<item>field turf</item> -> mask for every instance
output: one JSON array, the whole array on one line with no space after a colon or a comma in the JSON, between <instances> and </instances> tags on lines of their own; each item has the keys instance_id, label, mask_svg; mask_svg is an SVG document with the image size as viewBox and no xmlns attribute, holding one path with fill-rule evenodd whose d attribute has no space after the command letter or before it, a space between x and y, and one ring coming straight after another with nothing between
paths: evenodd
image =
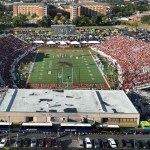
<instances>
[{"instance_id":1,"label":"field turf","mask_svg":"<svg viewBox=\"0 0 150 150\"><path fill-rule=\"evenodd\" d=\"M33 86L39 84L38 86L47 87L47 86L52 87L64 87L72 85L77 85L81 87L81 85L89 85L97 84L100 86L106 85L103 77L94 61L92 57L92 51L88 48L83 49L79 48L69 48L65 49L61 48L49 48L41 47L39 48L38 48L36 57L34 65L28 83Z\"/></svg>"}]
</instances>

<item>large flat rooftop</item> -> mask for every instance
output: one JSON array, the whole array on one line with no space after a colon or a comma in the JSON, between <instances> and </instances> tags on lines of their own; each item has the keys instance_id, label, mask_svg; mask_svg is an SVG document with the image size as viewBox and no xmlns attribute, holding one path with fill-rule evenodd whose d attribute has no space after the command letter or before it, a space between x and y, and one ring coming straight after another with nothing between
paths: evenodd
<instances>
[{"instance_id":1,"label":"large flat rooftop","mask_svg":"<svg viewBox=\"0 0 150 150\"><path fill-rule=\"evenodd\" d=\"M65 113L138 113L134 106L133 105L124 92L125 91L117 90L50 90L40 89L42 90L36 89L8 89L8 90L2 99L0 103L0 111L3 112L44 112Z\"/></svg>"}]
</instances>

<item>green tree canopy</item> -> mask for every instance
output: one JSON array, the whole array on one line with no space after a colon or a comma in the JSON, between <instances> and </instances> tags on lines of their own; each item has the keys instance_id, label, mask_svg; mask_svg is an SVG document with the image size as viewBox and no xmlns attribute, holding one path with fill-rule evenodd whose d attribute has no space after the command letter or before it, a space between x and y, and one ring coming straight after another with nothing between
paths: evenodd
<instances>
[{"instance_id":1,"label":"green tree canopy","mask_svg":"<svg viewBox=\"0 0 150 150\"><path fill-rule=\"evenodd\" d=\"M54 19L54 23L57 24L58 22L58 16L55 16Z\"/></svg>"},{"instance_id":2,"label":"green tree canopy","mask_svg":"<svg viewBox=\"0 0 150 150\"><path fill-rule=\"evenodd\" d=\"M63 25L64 23L65 25L66 20L65 16L62 15L60 18L60 19Z\"/></svg>"},{"instance_id":3,"label":"green tree canopy","mask_svg":"<svg viewBox=\"0 0 150 150\"><path fill-rule=\"evenodd\" d=\"M13 17L13 26L16 27L24 27L26 25L26 21L28 21L27 16L23 14L19 14L18 16Z\"/></svg>"},{"instance_id":4,"label":"green tree canopy","mask_svg":"<svg viewBox=\"0 0 150 150\"><path fill-rule=\"evenodd\" d=\"M141 18L141 22L146 24L150 24L150 15L146 16L144 16Z\"/></svg>"},{"instance_id":5,"label":"green tree canopy","mask_svg":"<svg viewBox=\"0 0 150 150\"><path fill-rule=\"evenodd\" d=\"M42 19L37 21L38 26L46 27L50 27L51 25L51 16L47 15L49 16L43 16Z\"/></svg>"}]
</instances>

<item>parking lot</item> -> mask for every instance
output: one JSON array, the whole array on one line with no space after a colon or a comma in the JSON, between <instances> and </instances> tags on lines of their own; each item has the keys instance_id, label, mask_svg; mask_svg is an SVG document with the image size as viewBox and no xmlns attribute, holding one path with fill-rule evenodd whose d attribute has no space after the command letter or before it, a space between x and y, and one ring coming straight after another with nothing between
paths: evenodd
<instances>
[{"instance_id":1,"label":"parking lot","mask_svg":"<svg viewBox=\"0 0 150 150\"><path fill-rule=\"evenodd\" d=\"M134 134L130 133L126 134L93 134L81 135L65 134L67 135L59 134L61 135L53 134L44 134L46 133L41 134L33 133L23 134L10 133L11 141L10 140L11 147L16 147L16 139L21 139L21 144L18 149L19 149L22 147L29 149L30 148L35 149L50 149L48 148L60 149L64 150L71 149L75 149L79 148L79 140L83 140L83 147L86 148L85 140L88 136L91 141L92 149L96 149L95 146L95 139L98 139L98 143L97 150L98 148L105 149L110 149L112 148L109 143L108 140L110 138L114 139L116 146L117 149L150 149L150 134L138 134L140 133ZM3 138L7 138L7 140L8 140L9 135L5 133L6 134L1 134L1 139ZM36 144L31 146L31 141L34 139L36 139ZM43 139L43 144L39 145L40 139ZM28 139L27 145L23 144L26 143L23 141L27 140ZM52 139L59 139L58 143ZM9 143L9 141L8 141L7 142L7 146ZM49 145L45 145L49 143Z\"/></svg>"}]
</instances>

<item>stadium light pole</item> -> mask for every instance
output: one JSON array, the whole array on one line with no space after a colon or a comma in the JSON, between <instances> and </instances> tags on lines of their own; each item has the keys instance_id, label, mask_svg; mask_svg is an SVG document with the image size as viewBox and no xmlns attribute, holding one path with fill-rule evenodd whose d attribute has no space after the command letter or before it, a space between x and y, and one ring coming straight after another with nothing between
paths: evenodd
<instances>
[{"instance_id":1,"label":"stadium light pole","mask_svg":"<svg viewBox=\"0 0 150 150\"><path fill-rule=\"evenodd\" d=\"M10 136L10 116L8 116L9 126L9 147L11 145Z\"/></svg>"},{"instance_id":2,"label":"stadium light pole","mask_svg":"<svg viewBox=\"0 0 150 150\"><path fill-rule=\"evenodd\" d=\"M134 135L134 148L135 148L136 136L137 125L136 124Z\"/></svg>"},{"instance_id":3,"label":"stadium light pole","mask_svg":"<svg viewBox=\"0 0 150 150\"><path fill-rule=\"evenodd\" d=\"M135 143L136 139L135 138L136 134L136 130L135 129L134 136L134 149L135 147Z\"/></svg>"},{"instance_id":4,"label":"stadium light pole","mask_svg":"<svg viewBox=\"0 0 150 150\"><path fill-rule=\"evenodd\" d=\"M57 90L58 88L58 68L57 70Z\"/></svg>"},{"instance_id":5,"label":"stadium light pole","mask_svg":"<svg viewBox=\"0 0 150 150\"><path fill-rule=\"evenodd\" d=\"M80 84L80 67L79 69L79 86Z\"/></svg>"}]
</instances>

